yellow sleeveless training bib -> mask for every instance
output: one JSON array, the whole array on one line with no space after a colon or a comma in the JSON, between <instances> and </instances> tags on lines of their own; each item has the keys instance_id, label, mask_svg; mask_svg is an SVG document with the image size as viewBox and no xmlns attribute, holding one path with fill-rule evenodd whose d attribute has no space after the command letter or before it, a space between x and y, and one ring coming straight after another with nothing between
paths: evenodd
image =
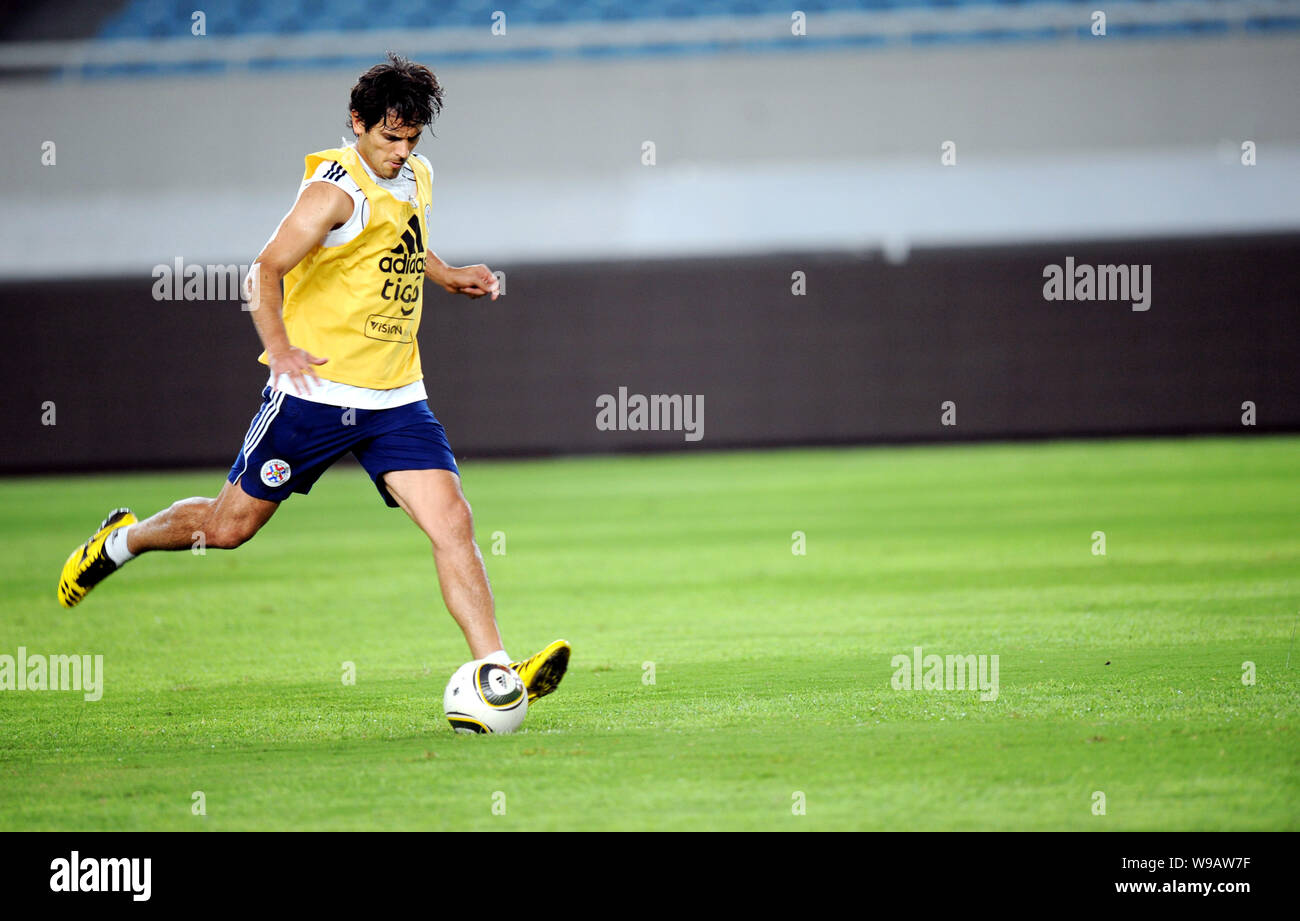
<instances>
[{"instance_id":1,"label":"yellow sleeveless training bib","mask_svg":"<svg viewBox=\"0 0 1300 921\"><path fill-rule=\"evenodd\" d=\"M319 378L370 389L391 389L422 379L416 333L420 322L425 269L426 211L431 205L431 174L416 156L407 161L415 172L418 203L400 201L372 181L353 147L320 151L306 157L305 182L322 161L334 161L360 186L369 203L369 220L356 238L338 247L317 246L284 277L283 318L290 344L330 361L314 367ZM269 364L265 350L257 360Z\"/></svg>"}]
</instances>

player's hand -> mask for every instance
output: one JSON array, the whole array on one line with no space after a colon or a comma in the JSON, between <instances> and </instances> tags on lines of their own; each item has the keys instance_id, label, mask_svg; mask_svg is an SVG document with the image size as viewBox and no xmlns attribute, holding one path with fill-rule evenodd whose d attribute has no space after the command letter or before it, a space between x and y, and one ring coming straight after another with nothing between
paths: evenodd
<instances>
[{"instance_id":1,"label":"player's hand","mask_svg":"<svg viewBox=\"0 0 1300 921\"><path fill-rule=\"evenodd\" d=\"M463 294L474 299L489 294L494 301L499 295L500 281L485 264L447 269L441 286L449 292Z\"/></svg>"},{"instance_id":2,"label":"player's hand","mask_svg":"<svg viewBox=\"0 0 1300 921\"><path fill-rule=\"evenodd\" d=\"M278 381L281 374L288 374L296 394L300 395L311 392L311 381L319 382L313 366L326 363L328 358L317 358L299 347L291 347L286 351L268 355L269 366L273 376L273 380Z\"/></svg>"}]
</instances>

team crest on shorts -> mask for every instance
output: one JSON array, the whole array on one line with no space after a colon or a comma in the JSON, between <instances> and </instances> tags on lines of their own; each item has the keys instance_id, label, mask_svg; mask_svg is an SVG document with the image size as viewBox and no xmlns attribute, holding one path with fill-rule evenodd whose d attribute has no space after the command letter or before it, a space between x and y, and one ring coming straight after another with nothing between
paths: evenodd
<instances>
[{"instance_id":1,"label":"team crest on shorts","mask_svg":"<svg viewBox=\"0 0 1300 921\"><path fill-rule=\"evenodd\" d=\"M262 481L265 485L273 487L281 485L291 477L291 470L288 463L280 459L273 459L265 462L261 469L260 476Z\"/></svg>"}]
</instances>

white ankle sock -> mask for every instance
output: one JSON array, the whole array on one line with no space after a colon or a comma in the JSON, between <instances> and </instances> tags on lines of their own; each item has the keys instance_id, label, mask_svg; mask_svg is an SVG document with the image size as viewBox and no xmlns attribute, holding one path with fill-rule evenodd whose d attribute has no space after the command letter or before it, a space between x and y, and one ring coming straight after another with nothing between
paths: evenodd
<instances>
[{"instance_id":1,"label":"white ankle sock","mask_svg":"<svg viewBox=\"0 0 1300 921\"><path fill-rule=\"evenodd\" d=\"M503 648L487 655L481 658L485 661L509 667L512 661Z\"/></svg>"},{"instance_id":2,"label":"white ankle sock","mask_svg":"<svg viewBox=\"0 0 1300 921\"><path fill-rule=\"evenodd\" d=\"M136 556L127 549L127 532L135 525L129 525L117 529L111 532L105 542L105 550L108 556L119 566L132 559Z\"/></svg>"}]
</instances>

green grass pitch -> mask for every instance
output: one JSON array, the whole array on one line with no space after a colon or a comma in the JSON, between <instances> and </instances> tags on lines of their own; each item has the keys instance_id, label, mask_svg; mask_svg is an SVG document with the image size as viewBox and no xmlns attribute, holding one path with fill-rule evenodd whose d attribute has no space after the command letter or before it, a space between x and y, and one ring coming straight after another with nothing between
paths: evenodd
<instances>
[{"instance_id":1,"label":"green grass pitch","mask_svg":"<svg viewBox=\"0 0 1300 921\"><path fill-rule=\"evenodd\" d=\"M444 682L469 653L441 601L427 542L401 511L385 509L359 467L330 470L309 496L290 499L258 536L239 550L146 555L112 577L71 612L56 605L60 564L109 509L123 503L144 516L180 497L216 494L221 472L0 480L0 654L103 654L104 697L87 703L78 692L0 690L0 829L138 830L345 829L977 830L1300 829L1300 652L1285 666L1300 597L1300 438L1240 438L726 453L517 462L465 462L463 471L509 652L520 658L559 636L574 643L574 659L561 691L535 704L517 735L469 738L451 733L439 706ZM894 690L892 658L921 646L926 654L999 655L999 696L990 702L967 690ZM355 662L356 684L343 683L343 662ZM1094 531L1105 532L1106 555L1094 554ZM805 534L805 555L793 553L795 531ZM207 815L194 815L195 792L202 791Z\"/></svg>"}]
</instances>

